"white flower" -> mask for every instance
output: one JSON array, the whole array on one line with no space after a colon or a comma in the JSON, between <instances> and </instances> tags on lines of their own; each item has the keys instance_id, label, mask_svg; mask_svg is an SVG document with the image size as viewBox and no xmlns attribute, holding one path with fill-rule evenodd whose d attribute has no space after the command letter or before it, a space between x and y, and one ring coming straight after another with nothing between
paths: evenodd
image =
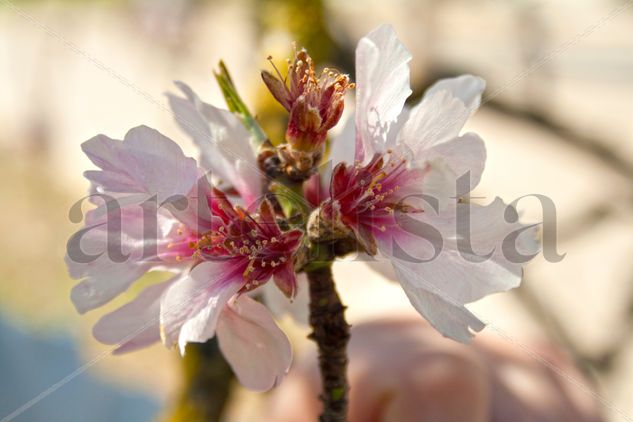
<instances>
[{"instance_id":1,"label":"white flower","mask_svg":"<svg viewBox=\"0 0 633 422\"><path fill-rule=\"evenodd\" d=\"M341 228L350 230L369 254L379 253L391 261L402 286L414 307L443 335L465 343L485 326L464 305L490 294L518 287L522 275L520 254L533 255L538 249L534 228L503 220L506 213L512 215L516 213L498 198L486 207L458 200L478 184L485 165L486 153L483 141L474 133L459 134L466 120L479 106L485 82L480 78L469 75L439 81L428 89L421 101L411 109L404 108L405 99L410 95L408 63L412 57L389 25L377 28L359 41L356 53L356 107L353 128L347 127L333 143L333 162L340 162L333 171L330 188L331 197L320 207L321 216ZM457 179L470 171L470 183L458 186ZM485 260L476 255L489 254Z\"/></svg>"}]
</instances>

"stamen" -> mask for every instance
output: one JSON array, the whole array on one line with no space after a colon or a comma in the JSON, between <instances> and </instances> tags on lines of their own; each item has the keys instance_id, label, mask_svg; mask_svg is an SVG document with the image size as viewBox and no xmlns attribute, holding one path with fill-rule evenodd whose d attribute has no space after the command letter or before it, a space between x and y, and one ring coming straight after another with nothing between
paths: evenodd
<instances>
[{"instance_id":1,"label":"stamen","mask_svg":"<svg viewBox=\"0 0 633 422\"><path fill-rule=\"evenodd\" d=\"M286 81L286 80L281 74L279 70L274 63L272 59L274 58L270 55L267 58L267 59L270 63L275 71L280 81L284 81L284 85ZM290 61L288 58L288 63L290 63Z\"/></svg>"}]
</instances>

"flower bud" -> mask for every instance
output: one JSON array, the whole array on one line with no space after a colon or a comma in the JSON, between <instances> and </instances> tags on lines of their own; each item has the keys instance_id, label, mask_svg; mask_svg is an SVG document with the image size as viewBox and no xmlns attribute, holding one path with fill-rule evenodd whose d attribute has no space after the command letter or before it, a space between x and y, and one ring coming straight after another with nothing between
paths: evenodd
<instances>
[{"instance_id":1,"label":"flower bud","mask_svg":"<svg viewBox=\"0 0 633 422\"><path fill-rule=\"evenodd\" d=\"M347 90L353 88L354 84L349 82L349 77L334 70L325 68L319 76L315 73L312 59L304 48L296 52L293 62L289 60L287 77L283 78L275 66L276 76L266 71L262 71L262 78L275 99L289 112L289 121L285 136L287 143L285 150L279 157L283 160L290 160L290 164L298 164L297 171L302 173L317 165L329 130L337 124L342 114L344 107L344 96Z\"/></svg>"}]
</instances>

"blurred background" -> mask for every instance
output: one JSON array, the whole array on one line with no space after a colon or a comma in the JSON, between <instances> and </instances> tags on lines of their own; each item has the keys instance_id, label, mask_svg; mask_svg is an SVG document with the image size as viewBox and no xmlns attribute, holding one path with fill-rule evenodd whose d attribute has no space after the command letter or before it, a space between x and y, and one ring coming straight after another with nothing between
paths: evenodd
<instances>
[{"instance_id":1,"label":"blurred background","mask_svg":"<svg viewBox=\"0 0 633 422\"><path fill-rule=\"evenodd\" d=\"M479 133L487 143L488 159L483 181L475 193L487 202L500 195L507 203L527 194L547 195L557 208L558 251L567 255L555 264L540 257L528 265L522 287L511 293L487 298L471 307L477 316L495 324L484 336L494 337L503 332L523 341L550 339L568 352L599 395L614 406L603 406L606 420L620 421L633 412L633 96L633 1L609 0L351 1L265 0L209 1L195 0L79 1L0 1L0 189L2 193L0 259L0 419L70 375L75 377L16 417L15 421L117 421L194 420L186 397L209 388L199 377L201 362L216 351L201 348L184 364L175 352L159 346L117 358L91 338L91 326L106 309L78 316L68 297L72 285L63 262L66 240L81 224L69 220L68 209L86 194L87 184L80 173L91 166L79 149L80 143L101 132L119 140L133 126L146 123L178 141L190 155L196 152L168 114L163 93L173 89L172 80L186 80L207 102L224 105L211 73L220 59L225 60L241 93L273 137L284 131L281 109L268 96L259 76L269 54L282 65L293 39L306 46L318 64L336 67L353 75L353 53L357 40L380 23L391 23L412 53L412 82L415 99L436 78L467 72L483 76L488 83L483 106L465 128ZM383 316L413 313L403 292L361 263L341 262L334 269L352 324ZM227 420L250 421L266 395L245 392L232 382L233 399L224 413ZM312 347L304 338L307 329L288 320L282 323L293 337L297 357ZM541 222L541 205L532 197L518 203L526 222ZM121 305L140 290L136 288L106 307L107 311ZM226 379L225 368L203 376Z\"/></svg>"}]
</instances>

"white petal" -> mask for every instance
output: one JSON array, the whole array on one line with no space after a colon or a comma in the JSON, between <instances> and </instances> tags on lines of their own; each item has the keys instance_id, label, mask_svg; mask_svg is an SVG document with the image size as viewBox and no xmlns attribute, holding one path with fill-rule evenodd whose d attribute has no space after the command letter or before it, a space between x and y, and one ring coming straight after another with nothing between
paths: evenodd
<instances>
[{"instance_id":1,"label":"white petal","mask_svg":"<svg viewBox=\"0 0 633 422\"><path fill-rule=\"evenodd\" d=\"M183 98L168 94L169 103L181 128L187 133L200 148L202 165L220 178L223 182L235 187L240 194L249 204L260 196L262 191L262 177L257 165L256 158L251 145L251 135L236 115L227 110L220 109L209 104L202 102L189 86L181 82L175 82L187 98Z\"/></svg>"},{"instance_id":2,"label":"white petal","mask_svg":"<svg viewBox=\"0 0 633 422\"><path fill-rule=\"evenodd\" d=\"M160 300L164 292L178 278L176 277L164 282L147 287L132 301L114 311L103 316L93 327L93 336L102 343L118 346L113 353L124 353L148 346L160 340L159 320L160 308Z\"/></svg>"},{"instance_id":3,"label":"white petal","mask_svg":"<svg viewBox=\"0 0 633 422\"><path fill-rule=\"evenodd\" d=\"M462 305L456 302L447 300L430 290L418 287L410 283L409 280L412 276L409 271L403 271L402 267L394 266L402 286L410 301L417 311L436 329L444 336L463 343L468 343L474 335L473 333L481 331L486 325Z\"/></svg>"},{"instance_id":4,"label":"white petal","mask_svg":"<svg viewBox=\"0 0 633 422\"><path fill-rule=\"evenodd\" d=\"M345 123L341 131L334 137L332 139L330 146L330 150L328 158L331 163L331 168L334 168L338 163L343 162L350 164L354 163L355 137L355 129L354 116L352 115Z\"/></svg>"},{"instance_id":5,"label":"white petal","mask_svg":"<svg viewBox=\"0 0 633 422\"><path fill-rule=\"evenodd\" d=\"M286 314L290 315L297 323L307 326L309 317L309 287L307 277L304 272L297 274L297 292L295 297L292 301L282 293L280 289L275 284L270 282L261 287L261 291L263 296L263 301L273 314L278 318Z\"/></svg>"},{"instance_id":6,"label":"white petal","mask_svg":"<svg viewBox=\"0 0 633 422\"><path fill-rule=\"evenodd\" d=\"M360 40L356 50L356 111L355 115L356 125L356 159L362 161L370 157L376 152L383 152L388 128L398 117L402 110L406 99L411 93L409 85L409 68L408 63L411 59L411 54L398 39L396 33L390 25L382 25Z\"/></svg>"},{"instance_id":7,"label":"white petal","mask_svg":"<svg viewBox=\"0 0 633 422\"><path fill-rule=\"evenodd\" d=\"M229 261L206 261L194 267L189 276L173 284L166 292L161 302L160 318L161 334L166 345L170 346L177 341L183 354L187 342L204 342L214 335L217 319L223 307L229 299L233 295L243 286L243 280L242 273Z\"/></svg>"},{"instance_id":8,"label":"white petal","mask_svg":"<svg viewBox=\"0 0 633 422\"><path fill-rule=\"evenodd\" d=\"M235 302L227 305L219 320L217 328L219 347L232 368L241 384L252 390L259 391L265 391L277 385L288 371L292 360L292 352L290 343L285 335L276 324L266 307L245 295L240 295Z\"/></svg>"},{"instance_id":9,"label":"white petal","mask_svg":"<svg viewBox=\"0 0 633 422\"><path fill-rule=\"evenodd\" d=\"M539 246L535 239L536 228L523 225L519 223L508 223L503 219L507 206L499 198L487 206L464 203L457 204L457 208L444 210L439 216L433 216L431 212L417 215L414 220L428 226L411 224L411 220L400 224L402 229L409 233L408 237L402 235L397 238L400 249L390 250L381 245L381 250L393 259L394 264L404 271L409 270L408 281L412 286L429 290L448 301L463 304L472 302L490 294L505 291L516 287L521 283L523 262L518 260L516 252L528 256L537 252ZM516 251L504 243L514 233L519 233ZM428 227L432 227L441 234L441 242L431 235L431 231ZM423 259L429 262L415 262L413 258ZM435 252L440 252L432 261Z\"/></svg>"},{"instance_id":10,"label":"white petal","mask_svg":"<svg viewBox=\"0 0 633 422\"><path fill-rule=\"evenodd\" d=\"M447 301L463 304L472 302L490 294L509 290L518 286L521 280L520 265L517 273L513 268L507 268L491 259L481 262L472 262L460 255L458 251L445 244L444 249L436 258L428 262L418 263L402 260L395 262L400 269L408 269L411 275L408 282L413 286L430 290ZM406 252L412 257L421 257L420 255L426 254L426 259L430 258L426 250L421 253L413 249Z\"/></svg>"},{"instance_id":11,"label":"white petal","mask_svg":"<svg viewBox=\"0 0 633 422\"><path fill-rule=\"evenodd\" d=\"M471 75L466 74L458 77L442 79L433 84L425 93L425 96L430 96L439 91L448 91L455 97L460 99L469 110L474 111L480 106L481 100L481 95L485 88L486 84L484 79Z\"/></svg>"},{"instance_id":12,"label":"white petal","mask_svg":"<svg viewBox=\"0 0 633 422\"><path fill-rule=\"evenodd\" d=\"M486 149L483 140L477 135L473 133L467 133L459 137L432 147L423 151L418 155L418 159L433 161L439 159L443 160L452 171L456 178L452 183L457 195L461 196L473 190L479 183L485 166L486 156ZM470 172L469 184L465 186L457 186L457 178L464 176L468 172Z\"/></svg>"},{"instance_id":13,"label":"white petal","mask_svg":"<svg viewBox=\"0 0 633 422\"><path fill-rule=\"evenodd\" d=\"M99 187L100 191L135 194L141 193L146 194L146 199L155 195L160 203L175 195L187 195L196 182L197 178L197 166L195 160L185 157L179 146L168 138L153 129L144 126L140 126L132 129L127 133L123 142L111 139L103 135L99 135L83 143L81 148L93 162L103 170L99 171L88 171L84 175Z\"/></svg>"},{"instance_id":14,"label":"white petal","mask_svg":"<svg viewBox=\"0 0 633 422\"><path fill-rule=\"evenodd\" d=\"M514 208L504 203L502 199L497 197L492 203L484 206L476 204L460 204L461 208L470 205L470 229L472 245L475 251L484 251L496 247L496 252L493 256L494 260L507 267L512 268L515 273L520 273L521 263L511 262L517 258L517 252L522 255L532 255L538 253L540 246L537 236L538 229L535 225L530 226L516 222L507 222L506 217L510 215L518 216ZM519 233L515 250L502 251L502 241L507 238L513 233Z\"/></svg>"},{"instance_id":15,"label":"white petal","mask_svg":"<svg viewBox=\"0 0 633 422\"><path fill-rule=\"evenodd\" d=\"M470 115L469 111L462 102L447 91L442 90L425 97L422 101L412 108L408 118L398 136L398 142L406 144L413 152L416 159L423 159L424 151L434 146L453 139L457 136Z\"/></svg>"}]
</instances>

